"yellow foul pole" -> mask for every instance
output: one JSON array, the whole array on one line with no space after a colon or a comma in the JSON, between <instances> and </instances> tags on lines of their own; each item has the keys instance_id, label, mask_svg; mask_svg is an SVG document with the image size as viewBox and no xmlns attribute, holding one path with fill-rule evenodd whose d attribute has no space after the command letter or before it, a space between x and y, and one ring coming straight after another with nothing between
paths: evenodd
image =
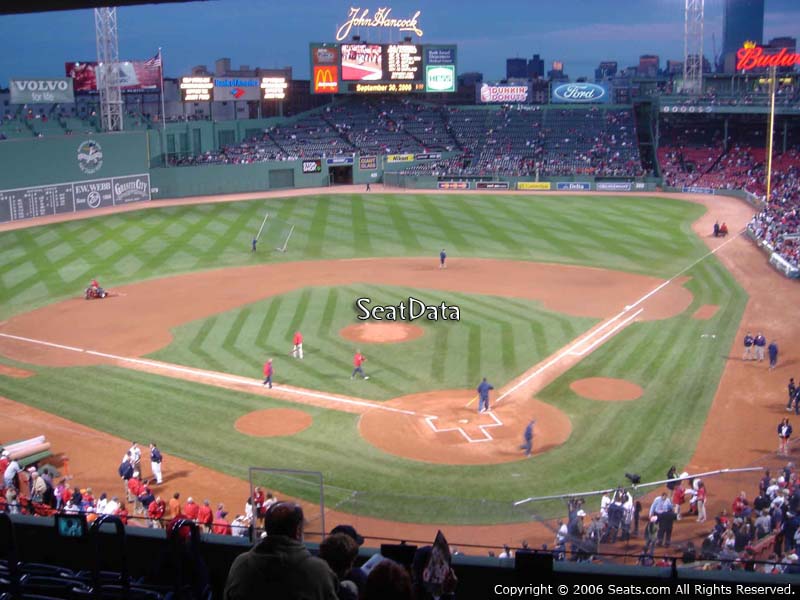
<instances>
[{"instance_id":1,"label":"yellow foul pole","mask_svg":"<svg viewBox=\"0 0 800 600\"><path fill-rule=\"evenodd\" d=\"M773 144L774 119L775 111L776 79L776 66L770 67L770 110L768 122L767 153L766 188L766 202L769 203L771 198L771 176L772 166Z\"/></svg>"}]
</instances>

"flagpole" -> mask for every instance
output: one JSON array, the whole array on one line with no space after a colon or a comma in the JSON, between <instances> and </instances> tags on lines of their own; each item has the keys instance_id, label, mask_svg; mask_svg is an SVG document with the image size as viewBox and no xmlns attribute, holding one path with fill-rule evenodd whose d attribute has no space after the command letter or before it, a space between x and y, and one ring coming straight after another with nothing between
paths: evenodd
<instances>
[{"instance_id":1,"label":"flagpole","mask_svg":"<svg viewBox=\"0 0 800 600\"><path fill-rule=\"evenodd\" d=\"M163 64L162 48L160 46L158 50L160 67L161 87L160 91L161 99L161 106L162 112L161 116L162 128L161 143L162 155L164 158L164 167L168 166L168 161L165 153L166 141L166 118L165 105L164 80L163 73L164 69Z\"/></svg>"}]
</instances>

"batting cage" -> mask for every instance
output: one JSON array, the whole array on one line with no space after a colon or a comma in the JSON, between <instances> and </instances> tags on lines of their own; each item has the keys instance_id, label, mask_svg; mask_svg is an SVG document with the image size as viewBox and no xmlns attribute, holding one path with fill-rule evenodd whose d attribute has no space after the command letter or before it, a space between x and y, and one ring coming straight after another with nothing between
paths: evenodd
<instances>
[{"instance_id":1,"label":"batting cage","mask_svg":"<svg viewBox=\"0 0 800 600\"><path fill-rule=\"evenodd\" d=\"M288 222L279 219L267 212L265 215L260 227L254 236L255 241L259 247L282 252L286 252L291 238L294 231L294 225Z\"/></svg>"},{"instance_id":2,"label":"batting cage","mask_svg":"<svg viewBox=\"0 0 800 600\"><path fill-rule=\"evenodd\" d=\"M249 471L250 499L256 498L256 487L266 496L266 502L292 500L296 501L302 506L306 523L305 528L305 538L315 541L321 540L326 532L325 525L323 476L320 472L285 469L250 467ZM254 541L260 537L264 530L263 518L256 517L251 525L251 534Z\"/></svg>"}]
</instances>

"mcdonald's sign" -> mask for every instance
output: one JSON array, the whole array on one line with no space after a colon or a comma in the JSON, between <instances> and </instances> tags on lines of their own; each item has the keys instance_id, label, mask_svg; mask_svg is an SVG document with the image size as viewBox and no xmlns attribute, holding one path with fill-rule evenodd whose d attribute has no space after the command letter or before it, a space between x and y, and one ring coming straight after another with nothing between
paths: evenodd
<instances>
[{"instance_id":1,"label":"mcdonald's sign","mask_svg":"<svg viewBox=\"0 0 800 600\"><path fill-rule=\"evenodd\" d=\"M334 94L339 92L339 86L338 67L334 66L314 66L314 85L313 89L314 93L323 94Z\"/></svg>"}]
</instances>

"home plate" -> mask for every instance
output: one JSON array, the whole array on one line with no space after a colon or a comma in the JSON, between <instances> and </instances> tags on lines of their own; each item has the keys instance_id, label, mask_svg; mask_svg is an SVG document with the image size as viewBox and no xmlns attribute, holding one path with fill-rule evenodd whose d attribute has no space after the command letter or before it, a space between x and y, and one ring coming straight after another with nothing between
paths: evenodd
<instances>
[{"instance_id":1,"label":"home plate","mask_svg":"<svg viewBox=\"0 0 800 600\"><path fill-rule=\"evenodd\" d=\"M460 418L459 423L464 424L468 423L470 421L467 419L461 419Z\"/></svg>"}]
</instances>

